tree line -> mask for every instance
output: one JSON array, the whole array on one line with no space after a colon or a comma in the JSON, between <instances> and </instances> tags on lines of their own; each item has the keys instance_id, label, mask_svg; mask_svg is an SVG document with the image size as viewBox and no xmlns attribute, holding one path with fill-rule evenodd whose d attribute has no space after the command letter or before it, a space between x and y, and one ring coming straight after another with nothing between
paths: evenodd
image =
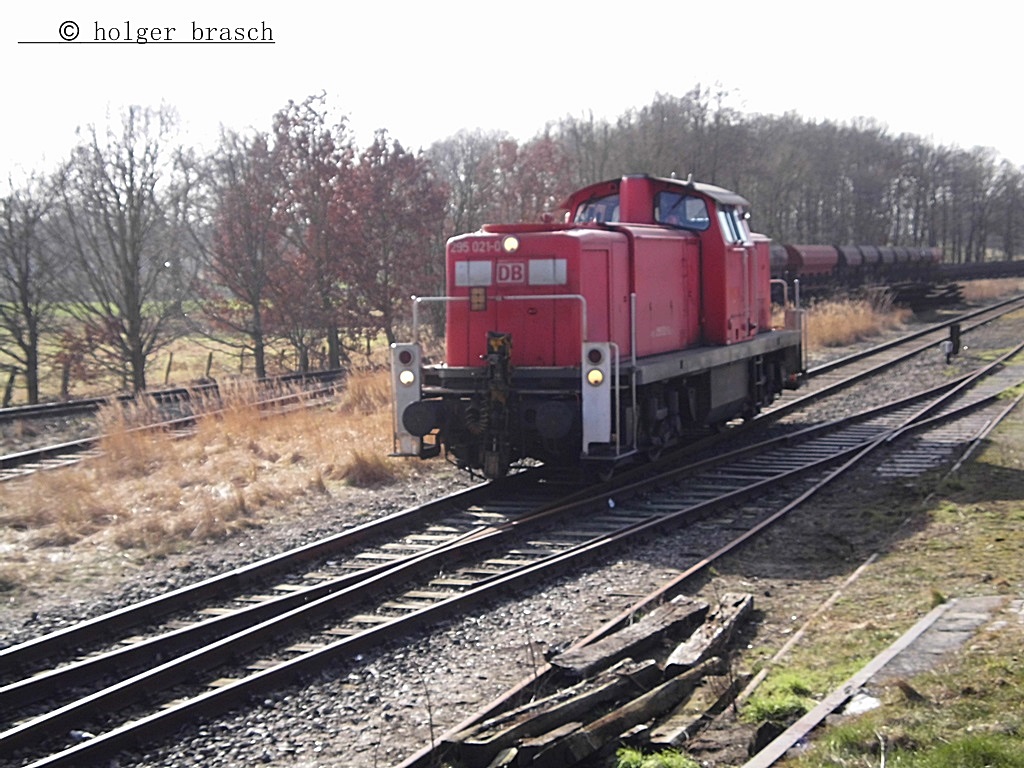
<instances>
[{"instance_id":1,"label":"tree line","mask_svg":"<svg viewBox=\"0 0 1024 768\"><path fill-rule=\"evenodd\" d=\"M536 220L579 186L629 173L688 176L737 191L752 201L754 228L780 242L889 244L940 247L949 261L1012 259L1020 249L1022 171L987 149L943 148L913 135L893 135L875 121L811 122L794 115L745 115L725 105L727 94L697 87L682 96L658 95L652 103L609 120L585 116L555 120L526 142L500 132L464 131L413 153L382 129L366 147L358 147L345 118L331 118L323 94L288 104L272 116L269 130L223 131L218 146L205 154L177 142L177 122L172 108L129 107L105 129L89 126L57 170L13 183L0 201L0 369L9 373L5 403L18 379L30 404L39 401L42 370L60 370L64 396L72 382L100 369L115 373L129 390L144 391L153 354L182 334L203 334L251 355L258 377L268 374L267 350L284 342L295 352L296 368L341 367L382 339L392 343L409 320L409 295L439 293L443 286L443 249L446 238L490 222Z\"/></svg>"}]
</instances>

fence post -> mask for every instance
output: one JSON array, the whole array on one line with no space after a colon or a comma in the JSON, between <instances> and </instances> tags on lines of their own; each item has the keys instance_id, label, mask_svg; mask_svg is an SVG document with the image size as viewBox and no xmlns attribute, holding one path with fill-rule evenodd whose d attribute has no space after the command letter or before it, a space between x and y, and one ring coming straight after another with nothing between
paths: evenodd
<instances>
[{"instance_id":1,"label":"fence post","mask_svg":"<svg viewBox=\"0 0 1024 768\"><path fill-rule=\"evenodd\" d=\"M69 397L71 366L71 360L65 359L62 365L61 375L60 398L66 401Z\"/></svg>"},{"instance_id":2,"label":"fence post","mask_svg":"<svg viewBox=\"0 0 1024 768\"><path fill-rule=\"evenodd\" d=\"M13 396L14 385L16 380L17 370L12 369L9 373L8 380L4 392L2 407L5 408L9 407Z\"/></svg>"}]
</instances>

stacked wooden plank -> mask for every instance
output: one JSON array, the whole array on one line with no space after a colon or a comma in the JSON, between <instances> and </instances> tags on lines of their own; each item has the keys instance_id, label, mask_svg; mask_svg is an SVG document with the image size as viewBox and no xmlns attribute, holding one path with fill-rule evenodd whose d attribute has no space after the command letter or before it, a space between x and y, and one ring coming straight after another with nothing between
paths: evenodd
<instances>
[{"instance_id":1,"label":"stacked wooden plank","mask_svg":"<svg viewBox=\"0 0 1024 768\"><path fill-rule=\"evenodd\" d=\"M461 764L491 768L506 766L558 767L584 764L626 742L660 748L683 745L732 700L743 681L730 673L729 665L722 660L739 625L753 609L753 596L744 594L726 595L712 611L707 603L683 597L663 605L619 631L589 645L562 653L550 660L550 670L534 689L534 699L464 730L448 739L445 751L450 759ZM551 692L541 696L541 689Z\"/></svg>"}]
</instances>

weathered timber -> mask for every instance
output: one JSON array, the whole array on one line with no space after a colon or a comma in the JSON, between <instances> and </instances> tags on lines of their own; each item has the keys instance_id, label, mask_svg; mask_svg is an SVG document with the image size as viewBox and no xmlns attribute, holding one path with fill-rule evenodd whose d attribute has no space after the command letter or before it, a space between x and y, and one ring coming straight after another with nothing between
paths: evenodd
<instances>
[{"instance_id":1,"label":"weathered timber","mask_svg":"<svg viewBox=\"0 0 1024 768\"><path fill-rule=\"evenodd\" d=\"M504 768L515 765L518 752L517 748L511 748L504 750L496 756L492 762L486 768Z\"/></svg>"},{"instance_id":2,"label":"weathered timber","mask_svg":"<svg viewBox=\"0 0 1024 768\"><path fill-rule=\"evenodd\" d=\"M662 671L653 660L640 662L626 659L592 680L587 680L538 700L529 703L456 734L445 740L453 745L460 759L468 764L481 765L504 749L512 747L518 742L562 727L567 723L583 719L595 708L648 690L662 678ZM524 748L529 751L531 746L527 743ZM533 752L538 750L537 745L533 745Z\"/></svg>"},{"instance_id":3,"label":"weathered timber","mask_svg":"<svg viewBox=\"0 0 1024 768\"><path fill-rule=\"evenodd\" d=\"M628 730L639 724L660 716L672 709L699 684L700 680L721 667L721 659L713 658L694 668L668 680L652 690L585 726L577 728L557 738L528 764L536 768L562 768L573 765L590 757Z\"/></svg>"},{"instance_id":4,"label":"weathered timber","mask_svg":"<svg viewBox=\"0 0 1024 768\"><path fill-rule=\"evenodd\" d=\"M520 744L517 759L516 766L534 766L538 756L544 753L554 744L577 732L583 727L584 723L580 722L568 722L549 732L523 740Z\"/></svg>"},{"instance_id":5,"label":"weathered timber","mask_svg":"<svg viewBox=\"0 0 1024 768\"><path fill-rule=\"evenodd\" d=\"M705 622L692 633L690 637L675 648L666 661L666 674L675 674L692 667L704 659L720 654L731 638L738 624L746 618L753 609L753 596L749 594L731 594L724 595L718 606Z\"/></svg>"},{"instance_id":6,"label":"weathered timber","mask_svg":"<svg viewBox=\"0 0 1024 768\"><path fill-rule=\"evenodd\" d=\"M659 749L678 747L691 738L710 722L712 718L721 712L734 700L739 689L749 679L749 675L741 677L713 676L705 678L688 699L673 710L663 721L647 732L645 740L651 747Z\"/></svg>"},{"instance_id":7,"label":"weathered timber","mask_svg":"<svg viewBox=\"0 0 1024 768\"><path fill-rule=\"evenodd\" d=\"M582 678L592 674L627 656L637 657L643 650L666 638L674 641L691 633L704 619L709 607L706 602L686 598L665 604L653 610L638 621L609 636L587 646L562 653L550 660L552 666L561 669L574 678Z\"/></svg>"}]
</instances>

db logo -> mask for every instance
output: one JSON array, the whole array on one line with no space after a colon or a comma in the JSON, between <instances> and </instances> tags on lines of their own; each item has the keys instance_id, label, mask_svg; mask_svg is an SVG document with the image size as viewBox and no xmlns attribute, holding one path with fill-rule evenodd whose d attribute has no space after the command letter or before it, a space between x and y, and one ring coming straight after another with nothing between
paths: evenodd
<instances>
[{"instance_id":1,"label":"db logo","mask_svg":"<svg viewBox=\"0 0 1024 768\"><path fill-rule=\"evenodd\" d=\"M497 269L497 275L496 282L500 284L505 283L505 284L524 283L526 273L525 264L520 262L509 263L507 262L500 262L496 265Z\"/></svg>"}]
</instances>

